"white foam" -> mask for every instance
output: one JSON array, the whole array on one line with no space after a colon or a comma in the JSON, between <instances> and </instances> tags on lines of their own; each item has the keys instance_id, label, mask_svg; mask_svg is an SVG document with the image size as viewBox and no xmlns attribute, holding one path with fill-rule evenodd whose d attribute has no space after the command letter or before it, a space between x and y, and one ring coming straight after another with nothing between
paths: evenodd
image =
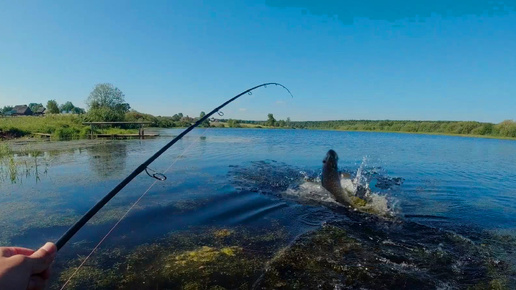
<instances>
[{"instance_id":1,"label":"white foam","mask_svg":"<svg viewBox=\"0 0 516 290\"><path fill-rule=\"evenodd\" d=\"M392 214L387 197L371 191L367 183L362 183L361 177L352 179L346 178L341 178L341 185L350 202L351 206L357 210L371 213L382 216L388 216ZM284 193L284 197L294 199L299 202L311 204L315 203L319 204L324 203L343 206L334 199L333 195L324 188L322 186L318 179L313 181L306 181L294 188L288 188ZM366 190L362 197L357 197L357 190L359 185Z\"/></svg>"}]
</instances>

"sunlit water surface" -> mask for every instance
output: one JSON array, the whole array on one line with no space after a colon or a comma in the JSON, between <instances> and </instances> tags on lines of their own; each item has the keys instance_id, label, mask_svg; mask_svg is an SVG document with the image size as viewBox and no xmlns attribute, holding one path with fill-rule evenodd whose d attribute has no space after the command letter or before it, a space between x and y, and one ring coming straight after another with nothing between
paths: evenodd
<instances>
[{"instance_id":1,"label":"sunlit water surface","mask_svg":"<svg viewBox=\"0 0 516 290\"><path fill-rule=\"evenodd\" d=\"M165 172L167 180L156 183L110 235L71 281L69 288L185 288L200 289L217 286L228 288L292 288L296 285L332 289L360 287L417 288L424 289L504 286L514 287L516 211L516 141L425 135L324 131L245 129L195 129L150 166L154 171ZM119 182L181 130L158 130L162 137L146 140L73 141L29 145L38 152L38 174L32 168L12 181L3 175L0 186L0 242L8 244L35 248L47 241L56 241L67 228ZM143 172L122 191L60 251L51 287L59 289L83 259L138 198L155 182ZM339 153L339 169L355 178L358 173L363 185L387 202L388 209L382 212L366 213L339 206L319 184L322 160L329 148ZM306 254L306 261L323 261L306 269L288 258ZM34 162L33 157L18 155L18 161ZM149 274L134 275L135 268ZM191 273L192 266L200 278Z\"/></svg>"}]
</instances>

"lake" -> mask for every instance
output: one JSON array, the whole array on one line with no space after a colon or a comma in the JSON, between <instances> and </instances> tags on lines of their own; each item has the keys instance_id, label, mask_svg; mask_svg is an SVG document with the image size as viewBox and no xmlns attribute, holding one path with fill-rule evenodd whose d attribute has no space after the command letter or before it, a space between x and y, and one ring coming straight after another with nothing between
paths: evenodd
<instances>
[{"instance_id":1,"label":"lake","mask_svg":"<svg viewBox=\"0 0 516 290\"><path fill-rule=\"evenodd\" d=\"M148 191L66 285L71 289L157 289L243 289L298 288L345 289L349 288L436 289L516 287L516 141L431 135L301 130L233 129L199 129L191 132L149 167L156 172L165 172L166 180L157 182L143 172L125 188L58 253L51 289L59 289L75 271L82 261L142 194ZM84 213L132 171L182 130L174 129L155 129L162 137L145 140L91 140L13 144L19 169L12 180L4 164L0 188L0 240L2 244L36 248L48 241L55 241ZM373 211L354 210L337 204L320 185L322 159L330 148L339 154L339 168L386 202L388 209Z\"/></svg>"}]
</instances>

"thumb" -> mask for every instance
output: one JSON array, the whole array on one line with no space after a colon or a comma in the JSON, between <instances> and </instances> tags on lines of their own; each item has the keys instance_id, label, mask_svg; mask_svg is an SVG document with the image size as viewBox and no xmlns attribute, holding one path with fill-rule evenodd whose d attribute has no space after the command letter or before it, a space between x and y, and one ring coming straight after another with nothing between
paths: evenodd
<instances>
[{"instance_id":1,"label":"thumb","mask_svg":"<svg viewBox=\"0 0 516 290\"><path fill-rule=\"evenodd\" d=\"M57 252L57 248L53 243L47 242L47 243L31 255L29 257L30 262L31 260L32 272L34 274L41 273L48 269L53 261Z\"/></svg>"}]
</instances>

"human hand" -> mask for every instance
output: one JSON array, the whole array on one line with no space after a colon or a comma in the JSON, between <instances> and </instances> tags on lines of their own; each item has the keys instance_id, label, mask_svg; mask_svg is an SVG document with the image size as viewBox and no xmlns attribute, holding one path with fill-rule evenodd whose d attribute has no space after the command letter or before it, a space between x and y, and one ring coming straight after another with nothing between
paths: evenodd
<instances>
[{"instance_id":1,"label":"human hand","mask_svg":"<svg viewBox=\"0 0 516 290\"><path fill-rule=\"evenodd\" d=\"M52 243L48 242L42 247L36 251L30 249L18 247L0 247L0 289L26 290L24 289L35 290L44 289L50 276L50 267L54 259L57 252L56 246Z\"/></svg>"}]
</instances>

